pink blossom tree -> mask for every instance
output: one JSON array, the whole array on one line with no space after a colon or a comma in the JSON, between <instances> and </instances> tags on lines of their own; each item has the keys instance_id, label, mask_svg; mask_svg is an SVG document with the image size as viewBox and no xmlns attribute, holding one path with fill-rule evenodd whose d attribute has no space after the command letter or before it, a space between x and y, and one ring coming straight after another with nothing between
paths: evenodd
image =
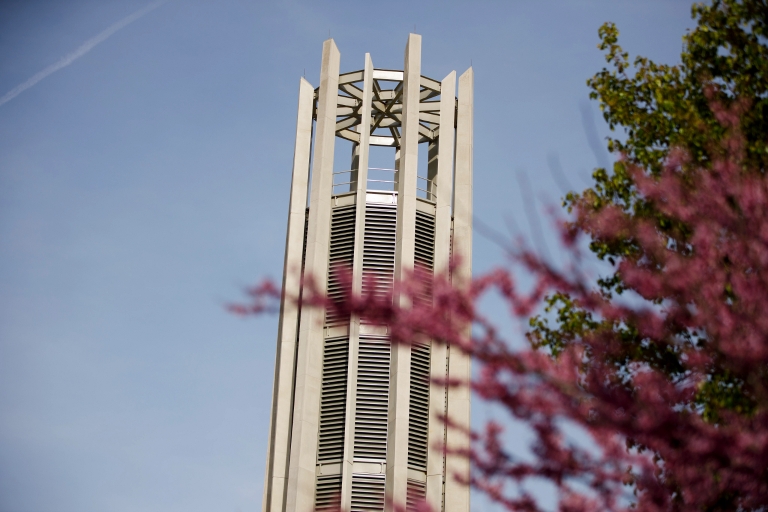
<instances>
[{"instance_id":1,"label":"pink blossom tree","mask_svg":"<svg viewBox=\"0 0 768 512\"><path fill-rule=\"evenodd\" d=\"M476 278L469 289L457 289L446 275L435 276L431 283L432 303L421 300L425 278L420 272L395 285L394 293L411 296L412 307L399 309L390 298L347 295L342 302L331 302L307 285L303 306L335 308L344 314L356 314L390 327L393 344L428 338L465 350L474 360L477 376L470 382L449 382L453 386L470 386L477 398L489 402L532 429L531 457L522 458L505 448L503 415L472 432L471 450L461 453L472 461L471 485L509 510L543 510L526 488L527 481L546 480L555 487L560 511L627 510L768 510L768 197L768 177L744 165L744 143L738 129L743 103L727 110L714 106L715 117L730 134L713 154L719 155L708 169L691 168L683 151L672 151L656 178L627 163L638 196L680 227L675 237L659 230L657 220L632 216L619 207L592 208L587 195L575 204L571 221L561 223L562 242L570 258L565 268L556 268L526 248L510 250L511 265ZM531 347L516 350L478 309L478 299L492 291L503 297L513 317L526 322L546 307L546 299L558 293L568 297L594 328L574 331L565 344L544 346L534 330L529 333ZM606 293L587 277L580 248L585 237L606 242L631 239L638 249L613 265L633 300ZM677 371L643 358L626 361L628 331L638 351L648 345L673 355ZM238 313L261 312L266 299L280 296L276 288L264 285L252 291L253 303L232 307ZM589 435L592 447L569 441L569 432L576 427ZM520 271L533 278L534 286L522 287L516 277ZM710 399L730 394L735 399L724 402Z\"/></svg>"}]
</instances>

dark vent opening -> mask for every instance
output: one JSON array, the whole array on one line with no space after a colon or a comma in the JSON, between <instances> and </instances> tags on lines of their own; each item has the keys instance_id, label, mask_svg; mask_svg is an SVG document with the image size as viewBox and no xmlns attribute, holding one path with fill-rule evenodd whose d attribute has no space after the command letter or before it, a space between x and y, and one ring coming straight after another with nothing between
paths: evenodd
<instances>
[{"instance_id":1,"label":"dark vent opening","mask_svg":"<svg viewBox=\"0 0 768 512\"><path fill-rule=\"evenodd\" d=\"M396 205L368 203L366 207L363 255L363 277L362 290L365 295L372 294L377 297L383 298L391 294L394 274L396 237L397 211Z\"/></svg>"},{"instance_id":2,"label":"dark vent opening","mask_svg":"<svg viewBox=\"0 0 768 512\"><path fill-rule=\"evenodd\" d=\"M408 512L417 510L417 504L424 501L426 497L426 482L416 481L418 480L408 479L407 483L406 504L406 511Z\"/></svg>"},{"instance_id":3,"label":"dark vent opening","mask_svg":"<svg viewBox=\"0 0 768 512\"><path fill-rule=\"evenodd\" d=\"M385 485L385 475L352 474L352 487L350 509L351 512L383 511L384 507Z\"/></svg>"},{"instance_id":4,"label":"dark vent opening","mask_svg":"<svg viewBox=\"0 0 768 512\"><path fill-rule=\"evenodd\" d=\"M432 278L434 270L434 249L435 227L435 217L421 211L417 210L416 215L416 229L414 262L417 271L423 272L422 276L422 288L420 293L416 300L429 304L432 300Z\"/></svg>"},{"instance_id":5,"label":"dark vent opening","mask_svg":"<svg viewBox=\"0 0 768 512\"><path fill-rule=\"evenodd\" d=\"M354 443L354 460L359 461L365 461L386 462L388 405L390 358L390 342L384 338L370 338L362 337L359 341Z\"/></svg>"},{"instance_id":6,"label":"dark vent opening","mask_svg":"<svg viewBox=\"0 0 768 512\"><path fill-rule=\"evenodd\" d=\"M345 291L340 277L342 272L351 272L353 263L356 209L354 204L333 209L331 219L328 284L327 289L327 297L334 302L342 300ZM326 316L326 325L335 325L348 323L350 319L344 317L333 311L327 311Z\"/></svg>"},{"instance_id":7,"label":"dark vent opening","mask_svg":"<svg viewBox=\"0 0 768 512\"><path fill-rule=\"evenodd\" d=\"M349 345L348 338L331 338L325 340L324 346L321 396L319 433L318 444L318 462L323 463L340 461L343 457L345 420Z\"/></svg>"},{"instance_id":8,"label":"dark vent opening","mask_svg":"<svg viewBox=\"0 0 768 512\"><path fill-rule=\"evenodd\" d=\"M428 437L430 370L430 344L415 343L411 348L410 398L409 403L408 466L414 469L426 471L427 467Z\"/></svg>"},{"instance_id":9,"label":"dark vent opening","mask_svg":"<svg viewBox=\"0 0 768 512\"><path fill-rule=\"evenodd\" d=\"M339 511L341 504L341 487L342 479L340 474L334 475L317 476L316 486L315 507L315 511Z\"/></svg>"}]
</instances>

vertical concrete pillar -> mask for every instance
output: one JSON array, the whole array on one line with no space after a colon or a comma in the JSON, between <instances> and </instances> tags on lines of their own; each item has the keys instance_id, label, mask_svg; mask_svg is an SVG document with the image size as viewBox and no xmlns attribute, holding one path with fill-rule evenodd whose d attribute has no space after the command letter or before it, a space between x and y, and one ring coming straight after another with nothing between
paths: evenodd
<instances>
[{"instance_id":1,"label":"vertical concrete pillar","mask_svg":"<svg viewBox=\"0 0 768 512\"><path fill-rule=\"evenodd\" d=\"M373 85L373 66L370 54L366 53L363 74L363 92L360 112L361 122L358 128L360 140L355 149L357 162L356 180L351 186L356 186L356 207L355 240L352 270L353 275L352 286L352 294L359 295L362 291L363 267L363 254L366 201L367 177L369 162L369 149L371 118L371 108ZM360 318L354 315L350 320L348 373L346 403L344 452L342 466L342 483L341 510L351 510L351 492L354 457L355 416L360 324Z\"/></svg>"},{"instance_id":2,"label":"vertical concrete pillar","mask_svg":"<svg viewBox=\"0 0 768 512\"><path fill-rule=\"evenodd\" d=\"M313 509L315 482L322 367L318 362L323 360L323 326L324 310L306 307L301 310L296 368L293 421L289 472L285 512L305 512ZM315 280L321 293L325 292L327 282L334 152L337 98L338 92L340 54L333 40L324 41L317 111L317 125L312 174L305 263L305 275Z\"/></svg>"},{"instance_id":3,"label":"vertical concrete pillar","mask_svg":"<svg viewBox=\"0 0 768 512\"><path fill-rule=\"evenodd\" d=\"M433 179L436 192L434 267L435 276L448 275L451 237L451 206L453 191L453 170L455 127L456 73L452 72L441 81L439 133L437 141L437 154L436 171ZM445 425L440 416L446 414L446 386L433 384L430 387L429 447L427 469L427 482L426 497L433 511L440 511L442 507L442 500L444 473L444 458L443 453L434 449L435 445L442 445L445 441ZM437 340L432 343L430 369L432 378L444 379L447 375L447 346Z\"/></svg>"},{"instance_id":4,"label":"vertical concrete pillar","mask_svg":"<svg viewBox=\"0 0 768 512\"><path fill-rule=\"evenodd\" d=\"M356 185L359 180L358 175L359 163L359 159L360 143L353 143L351 159L350 171L348 191L353 193L356 189Z\"/></svg>"},{"instance_id":5,"label":"vertical concrete pillar","mask_svg":"<svg viewBox=\"0 0 768 512\"><path fill-rule=\"evenodd\" d=\"M405 55L403 94L402 127L397 186L398 195L395 264L395 282L403 280L414 268L418 143L421 61L421 35L409 34ZM410 365L411 351L408 345L392 346L391 358L387 446L386 493L390 510L394 504L405 506L407 488L410 381ZM401 306L410 306L406 298L395 296Z\"/></svg>"},{"instance_id":6,"label":"vertical concrete pillar","mask_svg":"<svg viewBox=\"0 0 768 512\"><path fill-rule=\"evenodd\" d=\"M461 263L453 270L452 281L456 287L467 288L471 282L472 226L473 120L473 71L471 67L459 77L458 107L456 129L456 142L454 204L453 254L461 258ZM455 481L454 475L458 474L468 478L470 472L469 461L463 457L449 455L446 459L445 512L466 512L469 508L469 487ZM470 390L466 387L450 387L448 393L448 417L458 425L469 428L470 416ZM470 360L467 354L454 347L449 347L449 375L451 379L469 380L471 373ZM447 429L447 445L449 449L469 447L469 437L455 429ZM465 335L470 336L470 326L466 326Z\"/></svg>"},{"instance_id":7,"label":"vertical concrete pillar","mask_svg":"<svg viewBox=\"0 0 768 512\"><path fill-rule=\"evenodd\" d=\"M427 200L436 201L437 179L437 172L439 152L439 140L435 139L428 144L427 163L427 175L426 198ZM429 127L433 127L431 123Z\"/></svg>"},{"instance_id":8,"label":"vertical concrete pillar","mask_svg":"<svg viewBox=\"0 0 768 512\"><path fill-rule=\"evenodd\" d=\"M300 296L302 255L312 133L314 89L303 77L300 82L297 120L286 243L278 332L269 439L262 508L263 512L282 512L285 498L290 440L294 371L299 312L295 299Z\"/></svg>"}]
</instances>

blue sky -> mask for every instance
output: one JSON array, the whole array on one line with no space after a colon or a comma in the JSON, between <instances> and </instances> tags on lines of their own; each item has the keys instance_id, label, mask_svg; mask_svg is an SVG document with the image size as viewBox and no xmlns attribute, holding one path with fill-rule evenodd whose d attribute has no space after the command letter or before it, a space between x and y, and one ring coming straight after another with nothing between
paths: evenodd
<instances>
[{"instance_id":1,"label":"blue sky","mask_svg":"<svg viewBox=\"0 0 768 512\"><path fill-rule=\"evenodd\" d=\"M609 20L618 24L624 49L662 62L677 63L685 29L692 26L689 2L678 0L620 0L416 2L170 0L115 32L75 60L0 105L0 512L209 511L260 510L277 318L239 319L224 312L223 303L240 297L240 287L281 273L298 83L301 74L317 86L322 42L330 34L340 48L342 72L362 68L364 52L371 52L375 67L400 69L408 32L423 35L423 74L440 79L452 70L475 69L475 201L477 218L502 231L505 217L514 219L523 236L531 237L516 173L527 174L551 252L557 249L545 212L562 194L547 165L555 153L572 187L588 186L592 168L608 155L592 151L582 119L585 111L595 121L600 139L608 133L595 104L588 104L585 81L605 64L596 46L598 25ZM116 23L150 5L151 1L5 1L0 4L0 98ZM476 272L504 262L494 244L476 234L474 256ZM475 420L483 420L483 407L476 407Z\"/></svg>"}]
</instances>

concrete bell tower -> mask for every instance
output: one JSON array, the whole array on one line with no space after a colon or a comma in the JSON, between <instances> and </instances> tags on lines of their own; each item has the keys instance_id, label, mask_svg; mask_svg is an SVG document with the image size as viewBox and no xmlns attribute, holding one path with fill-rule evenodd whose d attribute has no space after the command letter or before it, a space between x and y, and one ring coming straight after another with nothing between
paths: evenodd
<instances>
[{"instance_id":1,"label":"concrete bell tower","mask_svg":"<svg viewBox=\"0 0 768 512\"><path fill-rule=\"evenodd\" d=\"M341 293L341 284L333 269L342 264L352 269L353 291L388 294L393 282L418 266L433 272L446 272L451 252L462 255L461 265L450 276L456 286L467 286L471 277L473 114L473 72L471 67L457 79L454 71L440 81L421 75L421 35L409 34L403 71L375 69L368 53L362 70L340 74L340 54L332 38L324 42L319 88L301 78L286 245L283 287L287 296L301 295L301 272L312 275L330 297ZM434 445L467 446L466 436L445 427L436 414L445 413L458 423L469 427L469 391L430 384L429 376L467 379L471 373L468 355L438 342L391 347L386 328L355 317L346 318L314 308L300 308L285 298L281 304L263 507L263 512L301 512L337 508L354 511L384 511L386 502L409 506L425 497L436 512L469 512L469 488L455 482L452 474L470 475L468 461L433 450ZM349 168L334 172L334 151L337 137L351 141L352 154ZM371 148L393 147L393 163L386 167L369 167ZM419 169L419 148L426 163Z\"/></svg>"}]
</instances>

